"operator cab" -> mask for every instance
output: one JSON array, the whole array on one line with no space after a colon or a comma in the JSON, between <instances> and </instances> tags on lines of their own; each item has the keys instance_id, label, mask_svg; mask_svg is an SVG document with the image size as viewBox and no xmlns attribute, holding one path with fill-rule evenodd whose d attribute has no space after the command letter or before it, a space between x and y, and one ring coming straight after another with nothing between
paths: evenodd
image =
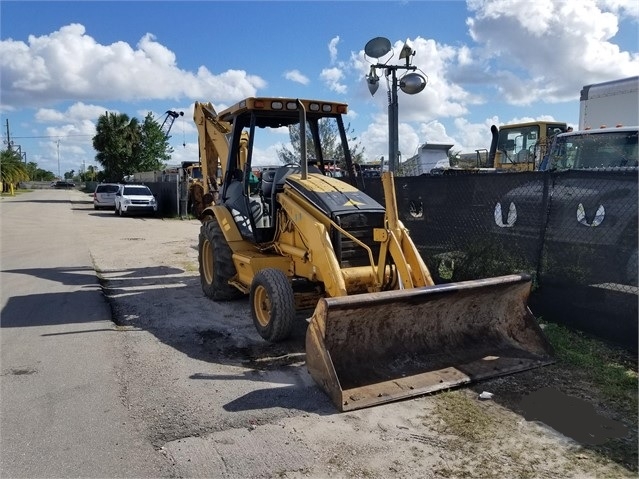
<instances>
[{"instance_id":1,"label":"operator cab","mask_svg":"<svg viewBox=\"0 0 639 479\"><path fill-rule=\"evenodd\" d=\"M230 136L230 152L223 180L221 200L229 209L243 237L257 243L271 242L275 236L278 208L277 195L283 191L290 175L302 175L304 169L308 175L324 175L328 164L335 164L333 156L340 153L347 166L352 164L349 147L345 146L346 134L341 115L346 113L347 107L342 103L274 98L249 98L220 113L220 118L233 126ZM293 145L278 152L292 162L275 169L271 168L264 170L258 179L252 170L252 161L256 143L281 128L288 128ZM307 156L301 154L300 117L305 117L306 150L312 159L305 169L299 163ZM325 141L326 131L336 134L332 141ZM300 112L297 101L304 105L304 113Z\"/></svg>"}]
</instances>

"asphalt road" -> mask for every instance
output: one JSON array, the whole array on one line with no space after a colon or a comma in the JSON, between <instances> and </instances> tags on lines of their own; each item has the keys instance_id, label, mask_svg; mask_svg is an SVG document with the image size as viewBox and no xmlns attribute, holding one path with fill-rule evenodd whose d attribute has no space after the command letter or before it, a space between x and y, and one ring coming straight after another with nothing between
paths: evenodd
<instances>
[{"instance_id":1,"label":"asphalt road","mask_svg":"<svg viewBox=\"0 0 639 479\"><path fill-rule=\"evenodd\" d=\"M111 319L111 311L100 289L87 245L78 233L83 226L70 208L69 195L77 192L40 190L0 200L1 288L2 305L0 325L1 336L0 417L0 476L6 477L157 477L164 474L165 460L135 427L122 400L118 379L121 353L116 329Z\"/></svg>"}]
</instances>

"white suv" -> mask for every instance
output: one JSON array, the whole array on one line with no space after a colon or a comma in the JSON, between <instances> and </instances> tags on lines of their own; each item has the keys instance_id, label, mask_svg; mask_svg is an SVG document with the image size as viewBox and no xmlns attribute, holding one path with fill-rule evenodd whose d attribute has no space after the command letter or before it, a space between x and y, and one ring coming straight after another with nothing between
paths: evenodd
<instances>
[{"instance_id":1,"label":"white suv","mask_svg":"<svg viewBox=\"0 0 639 479\"><path fill-rule=\"evenodd\" d=\"M94 209L97 210L101 208L109 208L109 209L114 207L115 196L119 189L120 185L112 183L102 183L97 185L94 194Z\"/></svg>"},{"instance_id":2,"label":"white suv","mask_svg":"<svg viewBox=\"0 0 639 479\"><path fill-rule=\"evenodd\" d=\"M118 191L115 196L115 214L122 216L129 214L140 213L153 214L157 214L157 201L148 187L144 185L138 185L126 184L120 186Z\"/></svg>"}]
</instances>

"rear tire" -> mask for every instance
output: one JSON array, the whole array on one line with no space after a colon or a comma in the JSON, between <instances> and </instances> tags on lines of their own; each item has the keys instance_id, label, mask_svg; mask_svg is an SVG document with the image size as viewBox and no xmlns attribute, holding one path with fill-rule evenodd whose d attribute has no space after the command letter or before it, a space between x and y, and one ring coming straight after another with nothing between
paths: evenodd
<instances>
[{"instance_id":1,"label":"rear tire","mask_svg":"<svg viewBox=\"0 0 639 479\"><path fill-rule=\"evenodd\" d=\"M261 337L270 342L276 342L281 341L289 337L292 329L295 316L295 301L292 287L286 275L281 270L266 268L259 271L252 281L250 293L250 303L254 325Z\"/></svg>"},{"instance_id":2,"label":"rear tire","mask_svg":"<svg viewBox=\"0 0 639 479\"><path fill-rule=\"evenodd\" d=\"M217 219L214 218L202 224L199 237L198 255L201 286L204 293L207 297L215 301L233 300L243 296L243 293L227 283L237 273L232 259L232 252L224 236Z\"/></svg>"}]
</instances>

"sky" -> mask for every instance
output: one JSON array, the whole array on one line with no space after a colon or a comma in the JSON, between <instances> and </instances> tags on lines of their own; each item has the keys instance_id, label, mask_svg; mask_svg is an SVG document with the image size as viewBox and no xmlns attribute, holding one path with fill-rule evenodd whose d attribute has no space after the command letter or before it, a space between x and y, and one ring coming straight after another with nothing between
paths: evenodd
<instances>
[{"instance_id":1,"label":"sky","mask_svg":"<svg viewBox=\"0 0 639 479\"><path fill-rule=\"evenodd\" d=\"M305 98L349 103L348 123L368 162L388 155L388 87L380 69L380 88L372 97L364 80L372 64L404 65L398 54L406 42L413 50L412 64L428 81L423 91L412 96L398 91L399 145L402 161L416 154L423 143L451 143L453 152L470 152L490 146L490 126L537 120L563 121L577 127L580 91L584 85L639 75L639 3L635 0L335 1L45 1L0 1L0 127L4 150L9 140L25 159L55 174L86 169L90 164L99 168L92 145L96 120L108 110L143 120L149 112L162 124L168 110L185 112L172 124L170 143L173 150L170 164L198 160L197 133L192 117L194 101L211 102L218 112L248 96ZM278 164L276 150L289 141L285 132L258 146L257 164ZM365 55L365 44L376 36L389 39L393 51L379 60Z\"/></svg>"}]
</instances>

